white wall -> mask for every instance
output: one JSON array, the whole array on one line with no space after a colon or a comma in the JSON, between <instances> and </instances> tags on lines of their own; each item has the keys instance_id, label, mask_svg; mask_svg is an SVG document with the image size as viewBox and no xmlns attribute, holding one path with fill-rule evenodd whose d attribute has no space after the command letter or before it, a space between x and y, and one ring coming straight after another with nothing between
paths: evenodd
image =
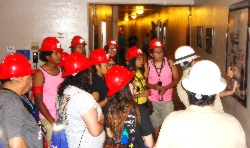
<instances>
[{"instance_id":1,"label":"white wall","mask_svg":"<svg viewBox=\"0 0 250 148\"><path fill-rule=\"evenodd\" d=\"M7 54L6 52L7 46L11 45L15 46L15 49L31 49L31 42L39 42L40 46L43 39L48 36L54 36L58 37L61 36L57 33L63 33L59 41L61 42L62 46L66 52L70 52L69 47L71 39L75 35L80 35L85 39L87 43L89 42L88 13L88 4L90 3L109 4L113 3L118 4L129 4L127 3L136 4L152 4L152 1L154 4L169 5L167 4L176 5L193 5L194 0L154 0L156 1L147 0L143 1L139 0L130 1L118 0L91 0L76 0L72 1L68 0L39 0L23 0L19 1L11 0L1 0L0 7L0 31L1 29L0 38L0 60ZM88 51L88 45L87 48Z\"/></svg>"}]
</instances>

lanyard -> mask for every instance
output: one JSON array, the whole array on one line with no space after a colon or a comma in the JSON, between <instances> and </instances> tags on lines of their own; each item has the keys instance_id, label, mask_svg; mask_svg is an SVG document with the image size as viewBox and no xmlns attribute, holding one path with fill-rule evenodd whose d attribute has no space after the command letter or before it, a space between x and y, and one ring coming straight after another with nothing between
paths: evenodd
<instances>
[{"instance_id":1,"label":"lanyard","mask_svg":"<svg viewBox=\"0 0 250 148\"><path fill-rule=\"evenodd\" d=\"M159 72L158 74L158 70L156 70L160 68L156 68L155 64L153 59L152 58L153 65L155 68L156 72L159 77L159 81L160 81L160 77L161 73L164 63L164 59L162 60L161 67Z\"/></svg>"}]
</instances>

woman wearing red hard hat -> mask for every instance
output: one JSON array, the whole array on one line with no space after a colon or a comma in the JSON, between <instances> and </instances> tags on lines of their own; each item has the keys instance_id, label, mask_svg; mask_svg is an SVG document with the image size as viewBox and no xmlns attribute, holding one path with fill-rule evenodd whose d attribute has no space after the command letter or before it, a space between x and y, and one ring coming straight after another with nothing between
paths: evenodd
<instances>
[{"instance_id":1,"label":"woman wearing red hard hat","mask_svg":"<svg viewBox=\"0 0 250 148\"><path fill-rule=\"evenodd\" d=\"M77 35L73 37L71 41L71 47L70 45L71 51L71 53L78 52L82 53L82 54L86 55L85 45L87 45L87 44L83 38L81 36Z\"/></svg>"},{"instance_id":2,"label":"woman wearing red hard hat","mask_svg":"<svg viewBox=\"0 0 250 148\"><path fill-rule=\"evenodd\" d=\"M104 75L105 75L109 67L108 63L112 60L108 57L110 56L102 49L94 49L90 54L89 61L93 64L92 69L93 74L91 87L92 94L98 103L103 109L108 101L107 94L108 90L104 79Z\"/></svg>"},{"instance_id":3,"label":"woman wearing red hard hat","mask_svg":"<svg viewBox=\"0 0 250 148\"><path fill-rule=\"evenodd\" d=\"M52 129L52 125L55 121L56 116L56 104L57 88L59 84L63 81L62 75L62 71L58 65L60 62L61 52L62 50L60 42L55 38L57 37L46 37L43 41L41 47L38 51L40 52L39 55L39 59L46 63L39 67L39 68L34 75L33 80L33 91L35 102L39 110L39 117L42 123L43 123L47 130L47 139L49 143L51 140Z\"/></svg>"},{"instance_id":4,"label":"woman wearing red hard hat","mask_svg":"<svg viewBox=\"0 0 250 148\"><path fill-rule=\"evenodd\" d=\"M1 134L0 143L2 147L22 147L43 148L43 140L40 128L39 128L35 119L35 109L34 105L30 100L25 98L22 96L29 91L32 81L32 76L35 72L31 67L29 62L22 54L14 53L15 54L10 54L4 57L1 63L0 68L0 77L2 85L2 90L0 90L0 128Z\"/></svg>"},{"instance_id":5,"label":"woman wearing red hard hat","mask_svg":"<svg viewBox=\"0 0 250 148\"><path fill-rule=\"evenodd\" d=\"M126 68L126 64L125 59L121 58L118 52L119 50L119 46L117 41L113 39L111 39L111 41L110 39L104 47L105 51L109 54L110 58L114 61L116 65L125 66Z\"/></svg>"},{"instance_id":6,"label":"woman wearing red hard hat","mask_svg":"<svg viewBox=\"0 0 250 148\"><path fill-rule=\"evenodd\" d=\"M66 134L69 147L76 148L102 148L105 137L105 132L103 131L104 117L101 108L93 97L90 93L90 86L92 75L90 68L92 65L86 56L78 52L70 54L66 60L64 65L65 71L63 75L65 78L58 88L59 102L59 118L64 124Z\"/></svg>"},{"instance_id":7,"label":"woman wearing red hard hat","mask_svg":"<svg viewBox=\"0 0 250 148\"><path fill-rule=\"evenodd\" d=\"M146 85L147 79L145 73L144 61L143 58L144 54L142 51L142 50L135 46L134 46L130 48L129 48L127 52L128 69L134 71L135 73L135 80L137 88L136 94L133 96L136 102L141 105L145 105L147 108L148 106L147 98L150 93L150 91L146 89Z\"/></svg>"},{"instance_id":8,"label":"woman wearing red hard hat","mask_svg":"<svg viewBox=\"0 0 250 148\"><path fill-rule=\"evenodd\" d=\"M129 147L129 145L133 145L133 147L137 148L141 148L146 146L151 148L153 145L153 141L152 134L154 130L147 110L145 106L138 106L134 100L132 95L135 95L136 87L135 83L133 82L135 73L121 66L115 66L111 67L108 71L105 76L105 80L108 88L108 94L107 94L110 98L105 111L105 127L107 127L107 135L111 138L115 140L115 143L118 143L125 147Z\"/></svg>"}]
</instances>

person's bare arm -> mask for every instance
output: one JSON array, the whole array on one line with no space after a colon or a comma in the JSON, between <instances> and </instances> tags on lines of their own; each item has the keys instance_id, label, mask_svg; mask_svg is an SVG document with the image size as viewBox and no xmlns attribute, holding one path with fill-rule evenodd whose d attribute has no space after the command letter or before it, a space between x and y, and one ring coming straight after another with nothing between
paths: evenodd
<instances>
[{"instance_id":1,"label":"person's bare arm","mask_svg":"<svg viewBox=\"0 0 250 148\"><path fill-rule=\"evenodd\" d=\"M96 101L97 103L99 100L99 93L97 92L93 92L92 95Z\"/></svg>"},{"instance_id":2,"label":"person's bare arm","mask_svg":"<svg viewBox=\"0 0 250 148\"><path fill-rule=\"evenodd\" d=\"M106 131L109 138L113 138L113 135L110 129L111 128L106 128Z\"/></svg>"},{"instance_id":3,"label":"person's bare arm","mask_svg":"<svg viewBox=\"0 0 250 148\"><path fill-rule=\"evenodd\" d=\"M82 118L86 125L90 134L95 137L100 135L103 131L104 127L104 118L102 114L101 119L102 120L98 121L98 114L96 108L92 108L86 112L82 117Z\"/></svg>"},{"instance_id":4,"label":"person's bare arm","mask_svg":"<svg viewBox=\"0 0 250 148\"><path fill-rule=\"evenodd\" d=\"M100 107L104 107L107 103L108 102L108 98L103 99L105 100L99 101L99 93L97 92L93 92L92 95L95 99L97 103L98 103Z\"/></svg>"},{"instance_id":5,"label":"person's bare arm","mask_svg":"<svg viewBox=\"0 0 250 148\"><path fill-rule=\"evenodd\" d=\"M220 93L219 92L219 97L224 97L228 96L233 95L233 94L235 91L237 87L238 83L235 81L233 84L232 88L229 90L225 90Z\"/></svg>"},{"instance_id":6,"label":"person's bare arm","mask_svg":"<svg viewBox=\"0 0 250 148\"><path fill-rule=\"evenodd\" d=\"M108 102L109 97L108 99L108 97L106 98L102 101L98 102L98 103L100 107L104 107Z\"/></svg>"},{"instance_id":7,"label":"person's bare arm","mask_svg":"<svg viewBox=\"0 0 250 148\"><path fill-rule=\"evenodd\" d=\"M8 144L10 148L27 148L27 146L23 138L21 137L16 137L9 139Z\"/></svg>"},{"instance_id":8,"label":"person's bare arm","mask_svg":"<svg viewBox=\"0 0 250 148\"><path fill-rule=\"evenodd\" d=\"M147 148L152 148L154 143L153 137L151 133L150 135L142 137L144 138L144 142L145 146L149 147Z\"/></svg>"},{"instance_id":9,"label":"person's bare arm","mask_svg":"<svg viewBox=\"0 0 250 148\"><path fill-rule=\"evenodd\" d=\"M55 119L52 117L43 101L43 93L38 93L40 94L34 94L34 97L35 103L42 115L52 124L55 122ZM44 77L43 73L39 70L37 70L33 77L33 82L32 84L33 88L35 86L43 86L44 82Z\"/></svg>"},{"instance_id":10,"label":"person's bare arm","mask_svg":"<svg viewBox=\"0 0 250 148\"><path fill-rule=\"evenodd\" d=\"M144 70L145 68L144 77L147 78L148 76L149 70L148 63L146 62L144 62Z\"/></svg>"}]
</instances>

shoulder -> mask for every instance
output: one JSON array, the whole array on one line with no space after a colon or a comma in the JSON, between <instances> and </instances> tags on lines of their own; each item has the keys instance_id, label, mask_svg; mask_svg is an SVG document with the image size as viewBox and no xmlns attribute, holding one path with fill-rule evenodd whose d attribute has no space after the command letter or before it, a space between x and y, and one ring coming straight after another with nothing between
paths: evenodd
<instances>
[{"instance_id":1,"label":"shoulder","mask_svg":"<svg viewBox=\"0 0 250 148\"><path fill-rule=\"evenodd\" d=\"M44 76L42 69L37 69L35 72L34 76Z\"/></svg>"},{"instance_id":2,"label":"shoulder","mask_svg":"<svg viewBox=\"0 0 250 148\"><path fill-rule=\"evenodd\" d=\"M174 61L172 59L168 59L168 61L171 67L174 63Z\"/></svg>"},{"instance_id":3,"label":"shoulder","mask_svg":"<svg viewBox=\"0 0 250 148\"><path fill-rule=\"evenodd\" d=\"M67 86L69 87L65 89L64 94L67 94L73 98L71 99L75 99L76 101L80 103L80 102L84 103L85 102L91 102L95 101L92 95L89 93L85 91L74 86Z\"/></svg>"},{"instance_id":4,"label":"shoulder","mask_svg":"<svg viewBox=\"0 0 250 148\"><path fill-rule=\"evenodd\" d=\"M1 91L0 94L0 107L2 103L5 102L9 104L10 104L16 101L17 99L18 101L18 96L15 94L11 92L7 91Z\"/></svg>"},{"instance_id":5,"label":"shoulder","mask_svg":"<svg viewBox=\"0 0 250 148\"><path fill-rule=\"evenodd\" d=\"M44 79L44 73L41 71L43 70L37 69L34 75L33 76L33 84L35 80L35 82L39 82L43 83Z\"/></svg>"}]
</instances>

